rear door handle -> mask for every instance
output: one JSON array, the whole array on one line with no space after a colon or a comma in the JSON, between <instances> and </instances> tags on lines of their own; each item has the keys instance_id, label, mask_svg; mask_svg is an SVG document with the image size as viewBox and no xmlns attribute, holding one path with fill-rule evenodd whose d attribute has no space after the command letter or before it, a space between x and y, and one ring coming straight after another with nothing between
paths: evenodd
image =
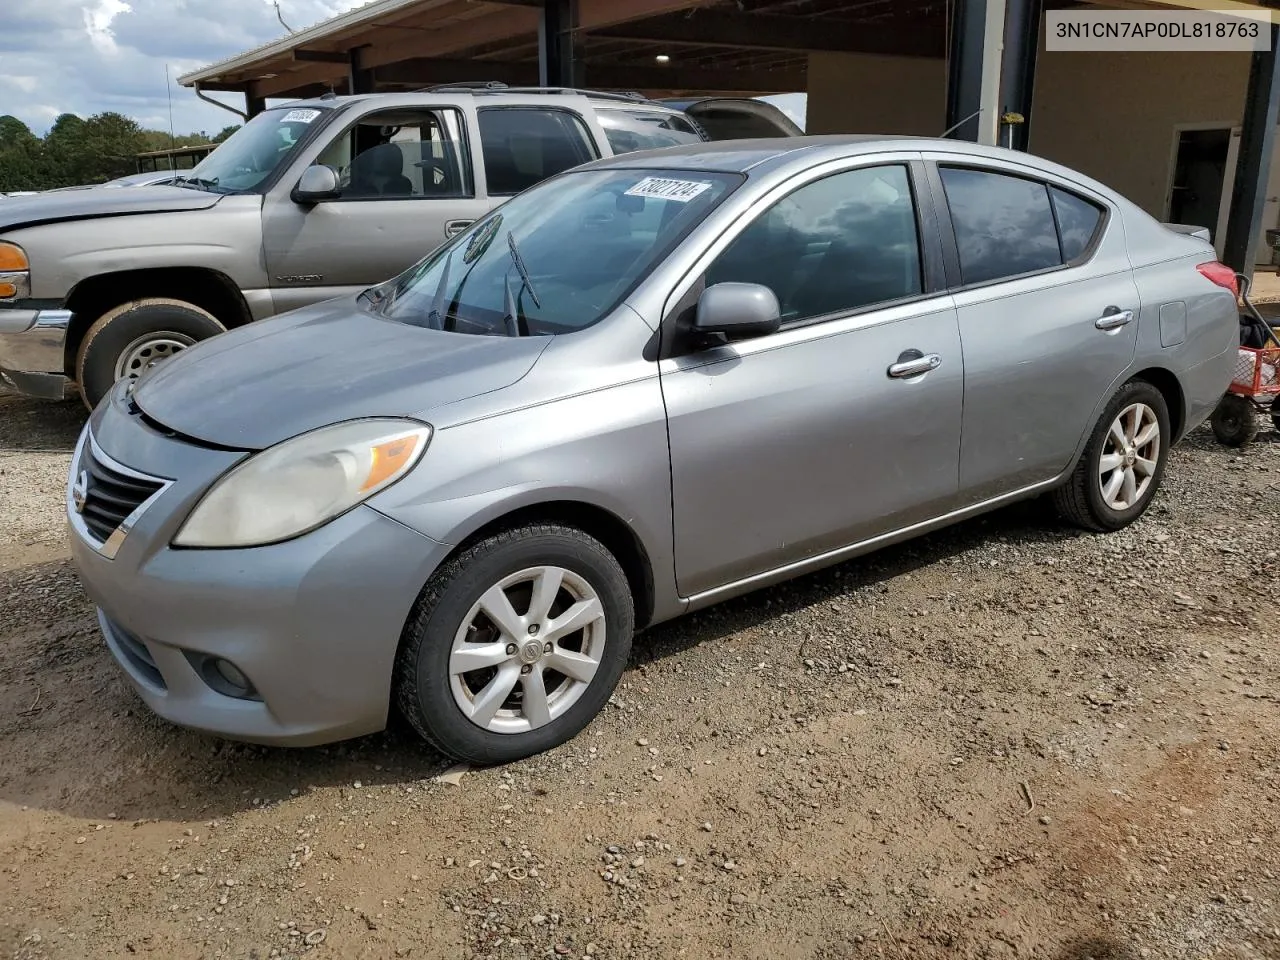
<instances>
[{"instance_id":1,"label":"rear door handle","mask_svg":"<svg viewBox=\"0 0 1280 960\"><path fill-rule=\"evenodd\" d=\"M1130 323L1134 315L1132 310L1121 310L1115 307L1110 307L1099 317L1093 322L1096 328L1103 331L1109 331L1116 330Z\"/></svg>"},{"instance_id":2,"label":"rear door handle","mask_svg":"<svg viewBox=\"0 0 1280 960\"><path fill-rule=\"evenodd\" d=\"M925 374L939 367L942 361L940 356L936 354L923 355L918 351L913 350L904 352L897 362L889 366L887 372L889 377L899 379L907 379Z\"/></svg>"},{"instance_id":3,"label":"rear door handle","mask_svg":"<svg viewBox=\"0 0 1280 960\"><path fill-rule=\"evenodd\" d=\"M473 220L450 220L445 225L445 233L446 237L451 238L462 232L474 222Z\"/></svg>"}]
</instances>

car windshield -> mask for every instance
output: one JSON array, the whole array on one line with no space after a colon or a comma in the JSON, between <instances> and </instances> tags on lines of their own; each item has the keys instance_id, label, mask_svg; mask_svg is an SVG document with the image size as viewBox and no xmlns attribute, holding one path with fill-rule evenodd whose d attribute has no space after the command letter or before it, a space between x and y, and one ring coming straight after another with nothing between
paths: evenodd
<instances>
[{"instance_id":1,"label":"car windshield","mask_svg":"<svg viewBox=\"0 0 1280 960\"><path fill-rule=\"evenodd\" d=\"M532 188L507 202L402 275L369 292L368 298L382 315L401 322L463 333L507 335L545 335L578 331L600 320L744 179L740 175L674 170L609 169L571 172Z\"/></svg>"},{"instance_id":2,"label":"car windshield","mask_svg":"<svg viewBox=\"0 0 1280 960\"><path fill-rule=\"evenodd\" d=\"M222 193L244 193L256 191L284 163L291 157L309 129L327 111L316 108L276 108L260 113L224 141L191 171L182 173L182 185Z\"/></svg>"}]
</instances>

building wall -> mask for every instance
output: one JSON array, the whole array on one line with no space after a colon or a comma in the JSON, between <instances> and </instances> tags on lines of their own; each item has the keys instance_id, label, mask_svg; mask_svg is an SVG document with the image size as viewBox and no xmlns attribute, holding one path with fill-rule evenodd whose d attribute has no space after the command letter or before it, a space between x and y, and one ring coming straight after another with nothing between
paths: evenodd
<instances>
[{"instance_id":1,"label":"building wall","mask_svg":"<svg viewBox=\"0 0 1280 960\"><path fill-rule=\"evenodd\" d=\"M1164 216L1176 123L1240 123L1250 63L1248 53L1042 53L1037 64L1030 151L1072 167L1113 187L1156 216ZM808 133L852 132L939 136L945 128L945 63L939 60L824 53L809 56Z\"/></svg>"}]
</instances>

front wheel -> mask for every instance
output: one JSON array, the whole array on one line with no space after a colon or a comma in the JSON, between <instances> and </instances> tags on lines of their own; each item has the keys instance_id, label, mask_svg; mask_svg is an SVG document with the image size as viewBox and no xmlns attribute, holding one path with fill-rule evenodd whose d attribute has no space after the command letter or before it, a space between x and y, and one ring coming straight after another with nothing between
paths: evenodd
<instances>
[{"instance_id":1,"label":"front wheel","mask_svg":"<svg viewBox=\"0 0 1280 960\"><path fill-rule=\"evenodd\" d=\"M136 378L155 364L199 341L223 332L225 328L212 314L192 304L177 300L150 297L118 306L101 317L87 331L77 353L76 378L84 401L91 411L119 380Z\"/></svg>"},{"instance_id":2,"label":"front wheel","mask_svg":"<svg viewBox=\"0 0 1280 960\"><path fill-rule=\"evenodd\" d=\"M1054 493L1055 505L1062 516L1075 525L1094 531L1116 531L1132 523L1146 511L1162 479L1172 438L1166 402L1159 390L1145 381L1135 380L1122 387L1112 399L1097 422L1082 456L1069 481Z\"/></svg>"},{"instance_id":3,"label":"front wheel","mask_svg":"<svg viewBox=\"0 0 1280 960\"><path fill-rule=\"evenodd\" d=\"M578 529L553 525L535 525L502 532L467 549L446 563L427 583L406 624L396 665L395 698L402 713L425 740L450 757L478 765L512 762L547 750L574 738L607 703L628 660L634 626L634 608L628 582L618 562L602 544Z\"/></svg>"}]
</instances>

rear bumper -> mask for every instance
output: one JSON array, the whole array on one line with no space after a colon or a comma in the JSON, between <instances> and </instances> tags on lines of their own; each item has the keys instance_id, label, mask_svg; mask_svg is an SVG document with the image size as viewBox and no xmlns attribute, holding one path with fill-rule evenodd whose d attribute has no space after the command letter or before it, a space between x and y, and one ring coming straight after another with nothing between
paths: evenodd
<instances>
[{"instance_id":1,"label":"rear bumper","mask_svg":"<svg viewBox=\"0 0 1280 960\"><path fill-rule=\"evenodd\" d=\"M63 399L71 391L71 380L64 374L66 337L72 314L67 310L59 308L43 309L0 309L0 379L20 394L47 399Z\"/></svg>"}]
</instances>

